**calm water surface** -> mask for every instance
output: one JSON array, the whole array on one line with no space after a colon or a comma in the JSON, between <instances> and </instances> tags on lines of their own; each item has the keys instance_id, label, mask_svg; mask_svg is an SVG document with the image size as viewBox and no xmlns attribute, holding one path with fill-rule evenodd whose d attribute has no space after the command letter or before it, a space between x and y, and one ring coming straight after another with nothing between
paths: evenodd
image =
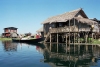
<instances>
[{"instance_id":1,"label":"calm water surface","mask_svg":"<svg viewBox=\"0 0 100 67\"><path fill-rule=\"evenodd\" d=\"M94 45L74 45L58 44L34 44L20 43L16 43L8 41L2 42L0 40L0 67L100 67L100 46Z\"/></svg>"}]
</instances>

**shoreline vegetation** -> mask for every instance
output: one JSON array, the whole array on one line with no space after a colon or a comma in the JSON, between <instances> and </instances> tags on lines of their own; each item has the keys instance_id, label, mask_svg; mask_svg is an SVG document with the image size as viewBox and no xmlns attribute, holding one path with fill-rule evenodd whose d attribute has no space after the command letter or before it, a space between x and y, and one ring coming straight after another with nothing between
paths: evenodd
<instances>
[{"instance_id":1,"label":"shoreline vegetation","mask_svg":"<svg viewBox=\"0 0 100 67\"><path fill-rule=\"evenodd\" d=\"M0 38L0 41L12 41L12 38Z\"/></svg>"},{"instance_id":2,"label":"shoreline vegetation","mask_svg":"<svg viewBox=\"0 0 100 67\"><path fill-rule=\"evenodd\" d=\"M92 39L91 38L92 42L88 44L100 44L100 39ZM0 38L0 41L12 41L12 38ZM81 40L83 40L82 38ZM42 43L43 43L43 42L42 41Z\"/></svg>"}]
</instances>

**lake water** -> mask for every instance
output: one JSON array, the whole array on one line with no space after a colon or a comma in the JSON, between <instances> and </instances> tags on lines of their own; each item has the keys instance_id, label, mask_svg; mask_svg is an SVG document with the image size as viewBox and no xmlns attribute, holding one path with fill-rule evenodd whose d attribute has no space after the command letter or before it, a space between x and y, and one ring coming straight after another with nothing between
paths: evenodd
<instances>
[{"instance_id":1,"label":"lake water","mask_svg":"<svg viewBox=\"0 0 100 67\"><path fill-rule=\"evenodd\" d=\"M6 41L4 42L0 41L0 67L100 67L100 46L96 45L83 45L77 44L79 45L74 45L58 44L34 44L30 43L32 44L26 43L15 43L10 41Z\"/></svg>"}]
</instances>

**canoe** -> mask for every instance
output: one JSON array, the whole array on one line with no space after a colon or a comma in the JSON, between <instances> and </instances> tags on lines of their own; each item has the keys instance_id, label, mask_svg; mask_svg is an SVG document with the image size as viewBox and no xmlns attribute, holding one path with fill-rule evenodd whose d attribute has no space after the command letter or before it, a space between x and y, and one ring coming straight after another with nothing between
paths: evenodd
<instances>
[{"instance_id":1,"label":"canoe","mask_svg":"<svg viewBox=\"0 0 100 67\"><path fill-rule=\"evenodd\" d=\"M22 38L24 39L12 38L13 43L14 42L18 42L29 43L37 43L43 41L43 38L33 39L35 38L26 39Z\"/></svg>"}]
</instances>

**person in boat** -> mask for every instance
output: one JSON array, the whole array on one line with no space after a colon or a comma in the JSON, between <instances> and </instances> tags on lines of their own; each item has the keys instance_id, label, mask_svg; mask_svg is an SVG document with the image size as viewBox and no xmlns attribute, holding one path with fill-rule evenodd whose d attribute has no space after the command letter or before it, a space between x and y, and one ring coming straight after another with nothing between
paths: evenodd
<instances>
[{"instance_id":1,"label":"person in boat","mask_svg":"<svg viewBox=\"0 0 100 67\"><path fill-rule=\"evenodd\" d=\"M41 37L40 34L36 34L36 39L37 39Z\"/></svg>"}]
</instances>

